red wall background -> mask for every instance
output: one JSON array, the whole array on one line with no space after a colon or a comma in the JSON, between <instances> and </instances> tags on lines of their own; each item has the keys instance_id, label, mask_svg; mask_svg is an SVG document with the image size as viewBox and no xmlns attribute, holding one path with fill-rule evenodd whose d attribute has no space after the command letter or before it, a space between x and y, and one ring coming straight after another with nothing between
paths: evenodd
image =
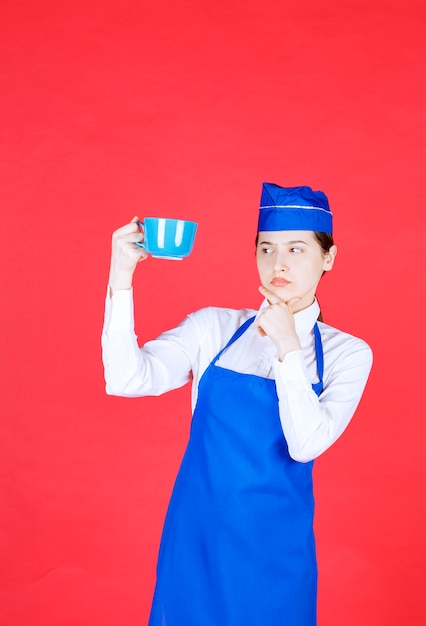
<instances>
[{"instance_id":1,"label":"red wall background","mask_svg":"<svg viewBox=\"0 0 426 626\"><path fill-rule=\"evenodd\" d=\"M334 210L339 253L336 267L321 286L320 299L327 321L366 339L373 347L376 363L362 403L345 436L316 463L317 535L320 574L319 626L419 626L424 624L424 438L423 307L425 238L424 197L424 8L421 0L299 0L227 0L207 1L65 0L5 0L0 7L2 164L0 249L1 257L1 409L0 622L2 626L134 626L146 623L154 581L155 563L163 516L190 425L189 388L162 397L131 400L106 397L99 351L111 232L136 214L194 218L201 224L193 255L180 264L151 259L139 268L136 283L137 331L142 341L179 322L185 314L204 305L257 306L260 300L254 258L254 239L261 182L265 180L288 186L306 184L327 191Z\"/></svg>"}]
</instances>

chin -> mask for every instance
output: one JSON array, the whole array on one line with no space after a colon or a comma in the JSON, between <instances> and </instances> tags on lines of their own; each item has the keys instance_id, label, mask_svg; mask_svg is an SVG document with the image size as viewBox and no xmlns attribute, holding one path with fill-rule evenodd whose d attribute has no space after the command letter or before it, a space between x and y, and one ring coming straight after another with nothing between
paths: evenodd
<instances>
[{"instance_id":1,"label":"chin","mask_svg":"<svg viewBox=\"0 0 426 626\"><path fill-rule=\"evenodd\" d=\"M291 288L288 287L290 286L276 287L276 286L270 289L275 293L275 294L286 302L291 299L294 298L299 297L297 294L292 292Z\"/></svg>"}]
</instances>

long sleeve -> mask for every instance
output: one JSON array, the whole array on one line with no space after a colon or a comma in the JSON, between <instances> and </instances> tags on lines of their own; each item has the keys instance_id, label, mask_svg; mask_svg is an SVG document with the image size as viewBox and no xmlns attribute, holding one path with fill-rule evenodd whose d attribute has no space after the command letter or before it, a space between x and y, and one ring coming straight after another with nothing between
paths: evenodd
<instances>
[{"instance_id":1,"label":"long sleeve","mask_svg":"<svg viewBox=\"0 0 426 626\"><path fill-rule=\"evenodd\" d=\"M325 363L324 382L324 389L319 398L312 389L311 382L302 350L289 353L282 362L274 361L274 371L279 402L280 417L282 426L292 458L302 462L307 462L318 456L334 443L347 427L360 401L372 364L372 354L368 345L363 341L324 325L322 331Z\"/></svg>"},{"instance_id":2,"label":"long sleeve","mask_svg":"<svg viewBox=\"0 0 426 626\"><path fill-rule=\"evenodd\" d=\"M159 395L192 381L192 408L195 408L198 392L198 383L203 373L216 354L237 328L254 312L248 309L238 310L207 307L188 315L179 326L163 333L156 339L147 342L140 348L134 327L133 291L116 291L112 299L107 293L105 305L105 316L102 337L102 352L107 394L128 397L136 397L150 395ZM253 359L257 360L255 353Z\"/></svg>"},{"instance_id":3,"label":"long sleeve","mask_svg":"<svg viewBox=\"0 0 426 626\"><path fill-rule=\"evenodd\" d=\"M193 339L194 335L188 327L191 323L189 318L181 326L167 334L167 340L161 336L154 342L148 342L140 349L134 329L134 320L132 291L117 291L111 300L107 294L105 309L105 317L102 338L102 352L107 394L134 397L148 395L158 395L187 383L192 377L192 364L196 357L197 345ZM187 340L190 335L193 341Z\"/></svg>"},{"instance_id":4,"label":"long sleeve","mask_svg":"<svg viewBox=\"0 0 426 626\"><path fill-rule=\"evenodd\" d=\"M276 359L276 348L268 337L261 337L253 326L220 358L221 366L237 371L275 379L279 403L280 420L290 454L296 461L307 462L318 456L334 443L350 422L362 395L372 365L372 354L368 345L355 337L324 324L320 324L324 355L324 389L319 399L312 388L316 373L315 352L312 329L318 316L319 308L316 303L295 315L296 328L302 343L302 350L290 352L281 363ZM111 300L107 294L102 339L102 348L107 394L129 397L159 395L192 381L192 410L196 405L199 379L211 361L239 326L256 312L250 309L236 310L207 307L189 315L178 327L161 334L158 338L139 347L134 328L133 297L131 291L117 291Z\"/></svg>"}]
</instances>

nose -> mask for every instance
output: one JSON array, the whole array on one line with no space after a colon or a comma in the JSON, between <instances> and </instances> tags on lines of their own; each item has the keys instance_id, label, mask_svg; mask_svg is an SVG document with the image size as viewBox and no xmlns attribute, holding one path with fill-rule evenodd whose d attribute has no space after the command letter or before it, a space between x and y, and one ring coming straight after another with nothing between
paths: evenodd
<instances>
[{"instance_id":1,"label":"nose","mask_svg":"<svg viewBox=\"0 0 426 626\"><path fill-rule=\"evenodd\" d=\"M278 272L282 271L284 272L288 270L288 268L287 261L285 256L282 252L281 254L277 254L275 261L274 267L274 271Z\"/></svg>"}]
</instances>

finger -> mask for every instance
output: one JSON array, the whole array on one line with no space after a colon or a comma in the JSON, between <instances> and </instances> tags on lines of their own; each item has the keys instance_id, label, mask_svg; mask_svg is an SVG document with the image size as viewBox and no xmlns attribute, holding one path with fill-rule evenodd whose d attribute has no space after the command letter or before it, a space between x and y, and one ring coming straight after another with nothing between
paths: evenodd
<instances>
[{"instance_id":1,"label":"finger","mask_svg":"<svg viewBox=\"0 0 426 626\"><path fill-rule=\"evenodd\" d=\"M261 326L259 320L259 318L258 317L255 321L255 325L257 332L263 337L267 335Z\"/></svg>"},{"instance_id":2,"label":"finger","mask_svg":"<svg viewBox=\"0 0 426 626\"><path fill-rule=\"evenodd\" d=\"M143 224L139 216L135 216L131 221L130 223L133 224L133 223L137 224L139 231L143 233L144 231Z\"/></svg>"},{"instance_id":3,"label":"finger","mask_svg":"<svg viewBox=\"0 0 426 626\"><path fill-rule=\"evenodd\" d=\"M122 237L121 236L121 240L125 243L130 242L128 243L133 243L142 242L143 240L143 235L144 234L139 231L135 232L133 232L129 233Z\"/></svg>"},{"instance_id":4,"label":"finger","mask_svg":"<svg viewBox=\"0 0 426 626\"><path fill-rule=\"evenodd\" d=\"M132 244L128 251L129 258L131 258L137 262L138 262L142 261L149 257L149 253L143 247L137 244L137 242L134 244Z\"/></svg>"},{"instance_id":5,"label":"finger","mask_svg":"<svg viewBox=\"0 0 426 626\"><path fill-rule=\"evenodd\" d=\"M266 288L262 286L259 287L259 292L267 299L270 305L273 304L279 304L285 302L274 293Z\"/></svg>"},{"instance_id":6,"label":"finger","mask_svg":"<svg viewBox=\"0 0 426 626\"><path fill-rule=\"evenodd\" d=\"M149 257L149 253L142 247L140 246L136 246L136 247L138 251L138 261L136 262L140 262L145 260Z\"/></svg>"},{"instance_id":7,"label":"finger","mask_svg":"<svg viewBox=\"0 0 426 626\"><path fill-rule=\"evenodd\" d=\"M127 235L131 233L135 233L140 232L140 230L137 224L137 223L132 220L130 223L126 224L118 229L113 233L113 237L114 239L118 239L124 235Z\"/></svg>"},{"instance_id":8,"label":"finger","mask_svg":"<svg viewBox=\"0 0 426 626\"><path fill-rule=\"evenodd\" d=\"M291 312L293 313L293 309L295 305L299 302L301 298L298 297L290 299L287 303L286 303Z\"/></svg>"}]
</instances>

